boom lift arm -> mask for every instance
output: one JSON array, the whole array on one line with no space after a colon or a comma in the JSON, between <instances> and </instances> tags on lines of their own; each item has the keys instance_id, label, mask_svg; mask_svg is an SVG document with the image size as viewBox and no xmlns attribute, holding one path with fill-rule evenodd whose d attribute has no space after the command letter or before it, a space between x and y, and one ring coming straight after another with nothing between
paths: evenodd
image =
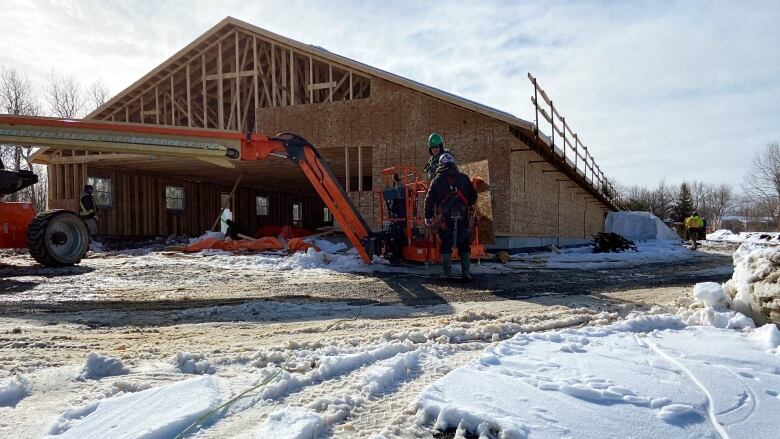
<instances>
[{"instance_id":1,"label":"boom lift arm","mask_svg":"<svg viewBox=\"0 0 780 439\"><path fill-rule=\"evenodd\" d=\"M136 153L173 157L192 157L226 167L233 167L231 160L265 160L272 156L288 158L300 168L329 209L364 262L370 263L375 252L375 239L363 217L355 207L325 161L314 146L300 136L286 133L271 137L253 133L246 134L216 130L151 126L147 125L96 121L70 120L24 116L0 115L0 143L18 144L45 147L105 152Z\"/></svg>"}]
</instances>

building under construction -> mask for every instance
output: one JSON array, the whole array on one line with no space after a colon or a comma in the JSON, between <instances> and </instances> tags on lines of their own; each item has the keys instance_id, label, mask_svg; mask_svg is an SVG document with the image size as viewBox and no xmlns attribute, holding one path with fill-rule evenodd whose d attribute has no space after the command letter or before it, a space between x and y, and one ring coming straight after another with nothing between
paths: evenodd
<instances>
[{"instance_id":1,"label":"building under construction","mask_svg":"<svg viewBox=\"0 0 780 439\"><path fill-rule=\"evenodd\" d=\"M492 189L481 199L497 248L518 248L579 243L602 230L606 212L615 209L607 179L533 78L537 119L532 123L497 110L329 52L317 46L304 44L228 17L92 113L86 119L162 126L298 134L316 145L371 228L380 229L374 191L382 186L381 170L394 165L412 165L422 168L428 159L426 140L431 132L441 132L460 164L487 181ZM36 155L35 161L49 165L49 207L77 210L80 187L89 180L96 188L101 234L137 238L171 234L198 235L211 227L222 206L230 206L236 220L250 232L264 225L296 225L311 229L332 224L331 215L299 170L287 160L241 163L232 168L218 166L201 157L159 157L141 147L134 153L93 153L72 149L43 148ZM551 128L547 137L536 130L540 122Z\"/></svg>"}]
</instances>

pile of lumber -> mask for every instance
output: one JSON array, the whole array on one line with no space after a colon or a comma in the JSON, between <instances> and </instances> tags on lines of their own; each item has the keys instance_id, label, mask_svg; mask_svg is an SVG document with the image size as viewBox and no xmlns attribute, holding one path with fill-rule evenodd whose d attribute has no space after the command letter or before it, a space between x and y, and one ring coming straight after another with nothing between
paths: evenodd
<instances>
[{"instance_id":1,"label":"pile of lumber","mask_svg":"<svg viewBox=\"0 0 780 439\"><path fill-rule=\"evenodd\" d=\"M633 241L629 240L618 234L614 233L605 233L601 232L593 235L593 249L594 253L621 252L629 250L638 251L637 247Z\"/></svg>"}]
</instances>

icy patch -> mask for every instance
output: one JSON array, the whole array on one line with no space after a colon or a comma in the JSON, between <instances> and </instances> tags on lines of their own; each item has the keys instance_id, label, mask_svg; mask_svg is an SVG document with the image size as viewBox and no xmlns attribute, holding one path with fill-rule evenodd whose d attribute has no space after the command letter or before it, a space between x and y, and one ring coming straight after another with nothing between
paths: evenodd
<instances>
[{"instance_id":1,"label":"icy patch","mask_svg":"<svg viewBox=\"0 0 780 439\"><path fill-rule=\"evenodd\" d=\"M80 379L92 379L96 380L104 377L113 376L125 375L129 373L129 369L119 359L101 355L92 351L87 357L86 363L79 376Z\"/></svg>"},{"instance_id":2,"label":"icy patch","mask_svg":"<svg viewBox=\"0 0 780 439\"><path fill-rule=\"evenodd\" d=\"M0 386L0 407L14 407L24 398L31 394L32 388L28 379L17 374L6 383Z\"/></svg>"},{"instance_id":3,"label":"icy patch","mask_svg":"<svg viewBox=\"0 0 780 439\"><path fill-rule=\"evenodd\" d=\"M732 303L731 299L724 291L720 284L713 282L704 282L702 283L698 283L694 286L693 293L694 298L706 306L722 306L727 307Z\"/></svg>"},{"instance_id":4,"label":"icy patch","mask_svg":"<svg viewBox=\"0 0 780 439\"><path fill-rule=\"evenodd\" d=\"M307 439L315 437L324 424L322 416L310 410L296 407L289 407L278 410L271 414L261 428L255 432L251 433L250 438L260 439L271 438L302 439Z\"/></svg>"},{"instance_id":5,"label":"icy patch","mask_svg":"<svg viewBox=\"0 0 780 439\"><path fill-rule=\"evenodd\" d=\"M200 375L205 374L213 374L215 370L211 363L206 358L204 354L198 353L178 352L173 360L174 365L180 372L188 374L196 374Z\"/></svg>"},{"instance_id":6,"label":"icy patch","mask_svg":"<svg viewBox=\"0 0 780 439\"><path fill-rule=\"evenodd\" d=\"M115 437L138 438L172 438L183 431L197 419L218 404L219 395L216 381L212 376L194 378L165 386L96 401L81 407L76 407L66 410L55 422L49 432L52 438L104 438Z\"/></svg>"}]
</instances>

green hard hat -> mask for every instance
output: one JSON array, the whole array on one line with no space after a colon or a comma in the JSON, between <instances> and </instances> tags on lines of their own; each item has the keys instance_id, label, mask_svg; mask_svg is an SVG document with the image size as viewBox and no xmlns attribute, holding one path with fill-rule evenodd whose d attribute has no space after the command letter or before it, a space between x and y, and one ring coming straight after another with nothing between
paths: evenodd
<instances>
[{"instance_id":1,"label":"green hard hat","mask_svg":"<svg viewBox=\"0 0 780 439\"><path fill-rule=\"evenodd\" d=\"M429 137L428 140L428 145L429 149L437 147L442 147L444 143L443 137L438 133L433 132Z\"/></svg>"}]
</instances>

